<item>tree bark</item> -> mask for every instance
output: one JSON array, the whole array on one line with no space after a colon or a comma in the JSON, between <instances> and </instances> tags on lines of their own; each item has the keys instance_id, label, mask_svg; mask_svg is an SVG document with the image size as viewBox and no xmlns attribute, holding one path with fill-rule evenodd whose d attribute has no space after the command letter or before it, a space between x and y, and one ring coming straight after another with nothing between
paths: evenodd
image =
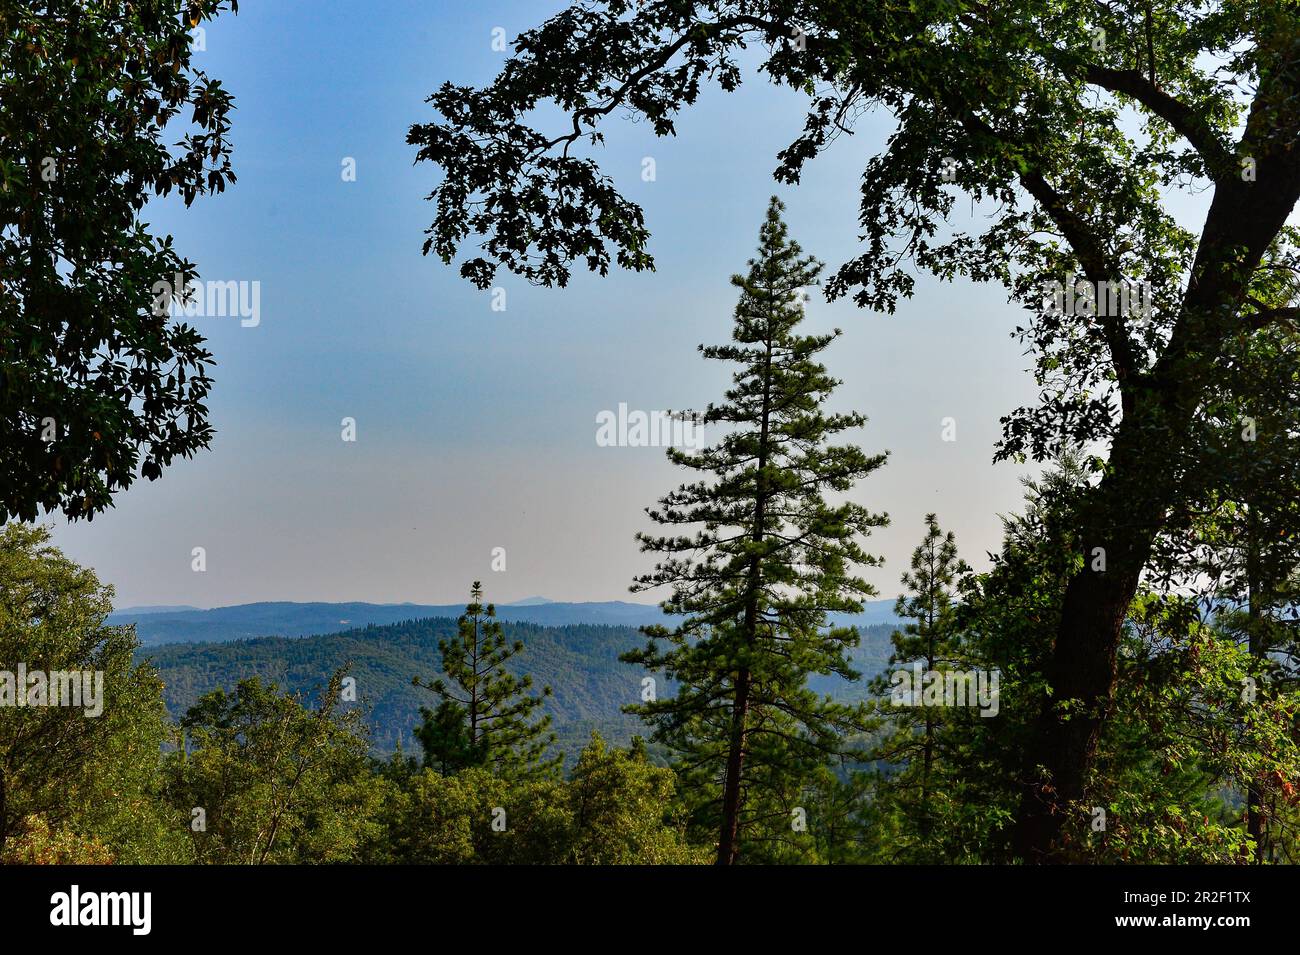
<instances>
[{"instance_id":1,"label":"tree bark","mask_svg":"<svg viewBox=\"0 0 1300 955\"><path fill-rule=\"evenodd\" d=\"M732 722L723 798L723 817L717 859L717 865L730 865L735 864L738 850L739 821L741 806L741 779L744 766L744 753L749 702L750 676L748 669L743 669L738 673L732 717Z\"/></svg>"},{"instance_id":2,"label":"tree bark","mask_svg":"<svg viewBox=\"0 0 1300 955\"><path fill-rule=\"evenodd\" d=\"M1122 627L1152 545L1179 493L1180 468L1202 466L1189 446L1194 420L1226 338L1243 330L1241 311L1250 279L1300 196L1300 156L1268 157L1271 188L1230 180L1217 185L1179 317L1162 357L1140 383L1126 384L1125 413L1113 440L1107 476L1089 495L1078 517L1085 564L1068 583L1047 676L1052 692L1035 724L1012 842L1013 853L1029 862L1061 861L1065 854L1060 835L1070 804L1083 798L1087 777L1114 689L1116 654ZM1106 550L1107 571L1090 569L1095 547Z\"/></svg>"},{"instance_id":3,"label":"tree bark","mask_svg":"<svg viewBox=\"0 0 1300 955\"><path fill-rule=\"evenodd\" d=\"M1083 536L1084 567L1068 583L1055 647L1047 669L1047 679L1052 691L1037 719L1029 750L1019 813L1013 835L1014 854L1030 862L1054 861L1061 851L1060 837L1067 810L1084 797L1087 775L1111 701L1115 681L1117 648L1127 610L1135 592L1154 534L1141 528L1125 529L1108 520L1115 505L1103 506ZM1096 548L1104 549L1106 570L1093 570Z\"/></svg>"},{"instance_id":4,"label":"tree bark","mask_svg":"<svg viewBox=\"0 0 1300 955\"><path fill-rule=\"evenodd\" d=\"M1053 692L1040 713L1027 749L1028 763L1012 839L1014 854L1029 862L1060 861L1066 855L1060 833L1070 803L1081 799L1114 688L1116 652L1126 613L1151 547L1179 493L1180 467L1207 466L1190 453L1191 427L1227 338L1250 331L1242 316L1253 275L1300 198L1300 151L1293 148L1300 119L1291 105L1300 89L1300 71L1295 67L1296 35L1284 28L1259 38L1265 67L1236 152L1255 161L1256 178L1248 179L1231 170L1218 174L1185 293L1167 344L1153 367L1132 377L1126 368L1119 380L1124 414L1113 439L1108 473L1078 515L1085 566L1069 580L1047 675ZM1106 548L1108 570L1102 574L1089 569L1094 547ZM1059 704L1068 701L1073 713L1064 719Z\"/></svg>"},{"instance_id":5,"label":"tree bark","mask_svg":"<svg viewBox=\"0 0 1300 955\"><path fill-rule=\"evenodd\" d=\"M717 865L733 865L737 858L744 758L752 673L743 665L738 671L734 696L728 756L724 781L723 810L717 860ZM764 386L757 465L755 504L751 538L756 546L764 539L767 494L765 471L768 462L772 385L771 381L772 339L767 337L764 371ZM748 573L745 613L742 626L742 637L751 648L756 640L759 592L762 582L761 557L756 553L751 557Z\"/></svg>"}]
</instances>

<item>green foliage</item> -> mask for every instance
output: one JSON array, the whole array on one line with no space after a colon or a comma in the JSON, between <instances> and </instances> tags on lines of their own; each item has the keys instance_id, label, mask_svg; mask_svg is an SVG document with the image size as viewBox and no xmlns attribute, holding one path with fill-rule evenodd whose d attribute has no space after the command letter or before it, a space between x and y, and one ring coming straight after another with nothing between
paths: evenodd
<instances>
[{"instance_id":1,"label":"green foliage","mask_svg":"<svg viewBox=\"0 0 1300 955\"><path fill-rule=\"evenodd\" d=\"M112 605L112 591L49 545L46 529L11 523L0 530L0 671L5 671L0 710L0 854L67 857L49 846L93 845L116 861L172 861L177 847L155 798L161 746L170 738L158 675L150 666L132 662L136 643L132 630L103 626ZM81 697L81 705L15 705L30 688L16 683L19 667L50 682L44 701L54 703L52 673L71 673L92 695L98 685L103 698Z\"/></svg>"},{"instance_id":2,"label":"green foliage","mask_svg":"<svg viewBox=\"0 0 1300 955\"><path fill-rule=\"evenodd\" d=\"M778 156L777 179L796 184L812 160L874 106L888 110L895 125L884 146L867 160L859 189L861 254L840 266L826 291L889 312L914 288L914 270L999 284L1028 315L1016 332L1033 357L1039 401L1004 415L999 459L1047 461L1077 446L1106 447L1102 479L1083 488L1071 518L1083 562L1068 577L1044 678L1053 687L1027 738L1014 840L1020 857L1046 861L1060 851L1066 804L1080 799L1110 711L1125 619L1159 540L1231 478L1213 441L1205 441L1207 412L1237 403L1244 342L1292 328L1297 315L1297 231L1285 226L1300 197L1299 23L1294 4L1266 2L1077 5L1053 0L971 4L934 0L828 3L811 0L708 0L700 3L603 1L571 5L520 36L496 80L482 89L445 84L429 98L440 118L412 128L407 139L445 174L430 196L437 210L425 247L449 262L477 240L461 274L487 288L501 266L539 284L565 283L575 262L603 274L612 262L635 270L654 266L641 208L621 195L585 150L602 142L608 116L630 114L662 137L676 134L676 118L710 83L732 92L749 66L809 97L804 129ZM973 230L949 220L962 195L984 208ZM1122 288L1143 296L1140 308L1100 303ZM1083 282L1085 307L1063 307ZM1292 365L1268 378L1295 381ZM1098 550L1106 554L1106 571L1091 566ZM555 133L539 128L554 116L562 114Z\"/></svg>"},{"instance_id":3,"label":"green foliage","mask_svg":"<svg viewBox=\"0 0 1300 955\"><path fill-rule=\"evenodd\" d=\"M455 619L431 618L302 638L263 638L222 643L190 643L141 648L136 656L149 660L163 678L168 711L178 720L206 693L256 675L291 692L316 696L336 669L348 664L367 714L375 754L385 756L399 745L412 746L411 729L421 722L420 709L428 703L428 692L412 684L412 675L441 669L440 642L455 638L459 628ZM637 674L617 659L619 654L640 645L640 637L632 627L583 625L552 627L520 623L502 623L507 640L524 642L525 650L506 664L515 675L531 674L537 683L553 686L553 695L543 698L543 711L553 717L558 739L555 749L566 753L569 766L594 730L623 746L640 729L639 721L619 709L640 688ZM873 641L862 661L873 669L888 632L882 626L871 631ZM852 692L855 686L839 681L835 693Z\"/></svg>"},{"instance_id":4,"label":"green foliage","mask_svg":"<svg viewBox=\"0 0 1300 955\"><path fill-rule=\"evenodd\" d=\"M83 838L69 831L52 832L47 821L41 815L24 819L20 827L21 834L7 840L0 854L0 864L9 865L107 865L114 861L112 853L95 838Z\"/></svg>"},{"instance_id":5,"label":"green foliage","mask_svg":"<svg viewBox=\"0 0 1300 955\"><path fill-rule=\"evenodd\" d=\"M531 696L532 676L516 677L505 665L525 648L521 640L508 644L492 604L483 606L481 584L473 583L471 602L459 621L457 638L440 643L443 671L451 683L439 678L430 683L414 682L433 691L441 700L436 710L422 709L423 724L414 731L424 748L426 765L448 774L473 767L484 767L498 775L545 775L553 772L560 762L559 757L543 758L556 737L549 731L551 716L534 717L551 688L544 686L541 697Z\"/></svg>"},{"instance_id":6,"label":"green foliage","mask_svg":"<svg viewBox=\"0 0 1300 955\"><path fill-rule=\"evenodd\" d=\"M1212 617L1215 633L1237 645L1250 659L1245 675L1251 693L1275 706L1295 700L1300 687L1300 645L1297 641L1300 597L1300 476L1294 452L1294 435L1300 424L1300 366L1292 330L1273 328L1234 340L1224 379L1201 416L1199 437L1214 471L1191 473L1191 502L1160 540L1152 563L1162 584L1197 596L1203 614ZM1235 777L1229 791L1242 794L1248 836L1254 861L1300 859L1296 835L1293 784L1283 768L1267 764L1272 757L1284 762L1287 747L1275 740L1254 773ZM1294 275L1279 267L1275 279L1283 293L1295 283Z\"/></svg>"},{"instance_id":7,"label":"green foliage","mask_svg":"<svg viewBox=\"0 0 1300 955\"><path fill-rule=\"evenodd\" d=\"M448 776L409 766L391 772L379 821L382 827L361 858L368 862L419 864L687 864L705 861L708 852L686 844L683 826L674 798L674 773L649 764L641 747L611 750L595 735L580 756L572 779L504 777L476 767Z\"/></svg>"},{"instance_id":8,"label":"green foliage","mask_svg":"<svg viewBox=\"0 0 1300 955\"><path fill-rule=\"evenodd\" d=\"M945 725L962 718L949 707L894 705L889 672L873 680L872 689L881 697L880 708L890 726L885 738L871 751L871 759L897 768L877 790L877 812L893 812L896 822L891 851L895 860L918 863L943 861L944 856L931 842L939 817L958 811L949 786L941 778L948 771L941 739ZM959 588L969 585L970 568L959 558L954 534L941 532L935 514L927 514L925 536L912 555L910 571L901 576L907 592L899 596L895 614L908 622L893 634L894 652L889 662L893 672L908 671L916 663L923 673L969 672L958 625ZM908 686L908 698L920 699L920 688L913 683Z\"/></svg>"},{"instance_id":9,"label":"green foliage","mask_svg":"<svg viewBox=\"0 0 1300 955\"><path fill-rule=\"evenodd\" d=\"M851 572L854 566L878 562L862 551L857 539L887 520L852 502L828 504L826 494L842 494L885 461L885 455L869 457L853 445L830 445L832 436L866 423L861 414L828 414L822 407L837 383L815 357L839 334L798 336L806 287L815 283L821 266L789 240L779 201L773 197L748 274L731 279L740 292L731 344L701 348L704 357L735 363L734 384L721 405L711 405L699 418L729 428L716 445L696 452L669 448L670 461L706 476L669 494L649 517L675 530L671 537L639 536L643 549L665 555L653 573L637 580L634 590L670 585L673 593L661 606L682 620L674 628L648 627L649 645L623 658L678 681L676 693L627 707L654 726L654 739L676 750L696 829L718 831L720 863L759 857L783 841L806 784L843 753L842 735L862 725L860 708L834 702L807 687L810 674L856 679L846 654L859 643L856 630L826 626L827 612L858 612L872 588Z\"/></svg>"},{"instance_id":10,"label":"green foliage","mask_svg":"<svg viewBox=\"0 0 1300 955\"><path fill-rule=\"evenodd\" d=\"M365 834L380 793L368 770L368 744L361 730L359 711L338 713L342 672L332 678L314 711L304 707L300 700L254 678L240 682L231 694L219 689L203 697L183 719L184 746L169 756L165 769L167 799L188 828L195 862L217 864L318 863L350 860Z\"/></svg>"},{"instance_id":11,"label":"green foliage","mask_svg":"<svg viewBox=\"0 0 1300 955\"><path fill-rule=\"evenodd\" d=\"M390 787L380 815L378 836L363 856L363 861L404 864L548 864L562 862L571 824L563 783L553 778L504 778L477 766L446 777L430 769L414 770L408 778Z\"/></svg>"},{"instance_id":12,"label":"green foliage","mask_svg":"<svg viewBox=\"0 0 1300 955\"><path fill-rule=\"evenodd\" d=\"M452 700L443 700L433 712L426 708L421 708L422 722L412 733L424 749L424 764L442 775L451 775L461 770L481 764L483 758L481 749L470 740L468 713L466 708Z\"/></svg>"},{"instance_id":13,"label":"green foliage","mask_svg":"<svg viewBox=\"0 0 1300 955\"><path fill-rule=\"evenodd\" d=\"M1072 812L1070 850L1081 860L1102 862L1181 863L1235 863L1250 857L1250 843L1240 814L1224 801L1223 794L1260 776L1276 773L1289 780L1300 774L1300 751L1293 734L1300 699L1246 694L1244 680L1253 670L1249 650L1213 626L1202 622L1193 603L1186 598L1146 592L1135 602L1121 652L1115 716L1102 739L1086 805ZM1104 830L1094 827L1098 807L1106 811Z\"/></svg>"},{"instance_id":14,"label":"green foliage","mask_svg":"<svg viewBox=\"0 0 1300 955\"><path fill-rule=\"evenodd\" d=\"M156 237L138 217L149 199L177 192L188 206L198 195L221 192L235 178L229 162L230 94L193 64L188 29L238 6L234 0L192 0L20 3L0 2L0 520L36 518L41 508L87 519L109 506L113 494L130 486L138 474L155 480L177 456L188 457L210 443L206 403L212 357L195 328L173 322L159 304L158 282L168 283L177 296L197 272L173 249L171 236Z\"/></svg>"},{"instance_id":15,"label":"green foliage","mask_svg":"<svg viewBox=\"0 0 1300 955\"><path fill-rule=\"evenodd\" d=\"M1250 647L1232 631L1233 614L1205 617L1195 596L1148 587L1131 606L1117 657L1116 693L1087 784L1086 797L1065 803L1060 858L1077 863L1239 863L1255 857L1256 841L1245 825L1244 796L1262 782L1273 795L1265 816L1273 822L1274 844L1284 851L1294 810L1294 780L1300 771L1296 729L1300 698L1284 681L1269 683ZM1084 559L1069 529L1087 477L1083 462L1072 454L1028 489L1026 513L1006 520L1005 542L992 570L973 579L951 620L958 636L950 652L960 668L997 668L1001 674L1000 710L988 720L964 709L946 710L934 724L936 813L920 814L914 805L917 756L914 750L891 766L877 786L870 810L873 830L868 855L883 862L916 859L917 828L922 819L934 822L925 848L941 861L1004 861L1015 857L1010 828L1025 780L1046 784L1026 755L1040 712L1055 693L1045 673L1069 575ZM886 680L877 680L877 693L888 693Z\"/></svg>"},{"instance_id":16,"label":"green foliage","mask_svg":"<svg viewBox=\"0 0 1300 955\"><path fill-rule=\"evenodd\" d=\"M572 820L572 835L564 861L579 864L691 864L709 861L709 849L689 846L685 838L684 811L675 793L676 781L673 771L649 764L643 743L638 737L628 750L610 749L596 733L581 754L567 787Z\"/></svg>"}]
</instances>

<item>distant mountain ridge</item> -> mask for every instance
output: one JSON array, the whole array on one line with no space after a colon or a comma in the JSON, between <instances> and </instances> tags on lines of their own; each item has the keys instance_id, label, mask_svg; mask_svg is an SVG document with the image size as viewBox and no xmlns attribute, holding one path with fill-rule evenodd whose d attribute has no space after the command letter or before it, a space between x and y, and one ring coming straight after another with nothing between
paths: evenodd
<instances>
[{"instance_id":1,"label":"distant mountain ridge","mask_svg":"<svg viewBox=\"0 0 1300 955\"><path fill-rule=\"evenodd\" d=\"M418 619L460 617L466 605L378 604L362 602L261 602L202 610L159 607L122 608L108 617L110 625L134 624L141 643L149 647L169 643L203 643L269 637L305 637L371 626L383 626ZM512 604L497 604L496 611L502 621L556 627L579 625L615 626L633 628L663 622L666 618L658 606L620 601L588 602L551 602L539 596ZM866 626L895 623L892 599L867 602L861 615L831 614L834 623Z\"/></svg>"},{"instance_id":2,"label":"distant mountain ridge","mask_svg":"<svg viewBox=\"0 0 1300 955\"><path fill-rule=\"evenodd\" d=\"M197 612L204 609L190 605L143 605L127 608L123 612L135 615L142 615L164 613Z\"/></svg>"}]
</instances>

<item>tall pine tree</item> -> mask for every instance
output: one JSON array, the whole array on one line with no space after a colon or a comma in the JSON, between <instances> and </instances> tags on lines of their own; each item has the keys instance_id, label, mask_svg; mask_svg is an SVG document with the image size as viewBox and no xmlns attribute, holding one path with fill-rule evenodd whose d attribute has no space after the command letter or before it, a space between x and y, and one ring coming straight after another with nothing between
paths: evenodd
<instances>
[{"instance_id":1,"label":"tall pine tree","mask_svg":"<svg viewBox=\"0 0 1300 955\"><path fill-rule=\"evenodd\" d=\"M960 668L960 634L957 617L959 587L972 570L959 558L954 534L941 530L934 513L925 515L926 534L912 555L910 569L900 577L906 591L897 598L894 615L907 622L891 636L894 650L889 662L892 668L919 666L926 674ZM882 790L901 811L899 850L911 856L906 862L935 861L931 839L938 813L935 802L944 797L943 787L938 785L939 731L944 719L943 708L930 705L899 707L885 705L893 730L872 755L877 761L901 768ZM891 699L889 672L873 681L873 688L879 696ZM921 687L912 682L910 703L922 705Z\"/></svg>"},{"instance_id":2,"label":"tall pine tree","mask_svg":"<svg viewBox=\"0 0 1300 955\"><path fill-rule=\"evenodd\" d=\"M521 641L507 642L493 604L483 605L481 583L475 580L465 614L458 621L458 637L440 642L445 680L440 678L430 683L416 678L413 682L434 692L441 700L435 709L422 708L423 724L414 731L424 748L425 764L447 776L469 767L487 767L499 776L526 777L552 774L560 762L560 757L544 758L547 749L555 740L549 715L535 720L535 713L552 690L545 686L540 696L530 695L531 676L516 677L505 665L525 648Z\"/></svg>"},{"instance_id":3,"label":"tall pine tree","mask_svg":"<svg viewBox=\"0 0 1300 955\"><path fill-rule=\"evenodd\" d=\"M838 383L815 358L840 334L798 335L807 287L816 284L822 266L789 239L780 201L773 197L748 274L731 278L740 291L731 344L700 348L704 356L738 365L724 401L697 416L705 423L723 425L727 431L714 446L696 452L669 448L669 460L700 475L646 511L655 522L671 529L669 536L638 535L643 549L663 555L654 572L637 579L633 592L668 584L673 590L663 609L682 618L676 628L646 627L649 643L623 658L663 673L679 684L675 695L629 707L653 725L655 738L676 750L696 823L717 831L719 865L757 857L788 836L810 788L830 764L845 757L845 735L861 726L862 710L821 697L806 686L811 673L857 678L846 656L859 638L852 628L827 628L827 612L860 612L862 600L875 592L852 568L880 563L863 552L857 540L888 521L853 502L828 503L826 494L841 495L885 462L886 454L869 456L853 445L830 445L832 436L866 423L859 413L829 413L822 407Z\"/></svg>"}]
</instances>

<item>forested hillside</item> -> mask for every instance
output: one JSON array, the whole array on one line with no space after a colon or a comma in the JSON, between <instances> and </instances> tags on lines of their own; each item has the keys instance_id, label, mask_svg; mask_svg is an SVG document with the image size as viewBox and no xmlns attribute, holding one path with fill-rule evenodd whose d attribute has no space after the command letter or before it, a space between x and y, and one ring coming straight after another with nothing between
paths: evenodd
<instances>
[{"instance_id":1,"label":"forested hillside","mask_svg":"<svg viewBox=\"0 0 1300 955\"><path fill-rule=\"evenodd\" d=\"M238 0L0 0L0 863L956 865L1297 865L1300 845L1300 0L1001 0L592 0L458 4L254 4L248 32L227 31ZM241 602L301 594L397 600L436 593L456 604ZM1115 903L1061 892L1062 927ZM946 893L907 892L934 923ZM553 604L539 593L645 600ZM1215 874L1167 890L1221 890ZM337 890L346 912L378 909ZM210 214L186 210L230 189Z\"/></svg>"},{"instance_id":2,"label":"forested hillside","mask_svg":"<svg viewBox=\"0 0 1300 955\"><path fill-rule=\"evenodd\" d=\"M140 648L136 658L153 662L165 686L164 697L169 711L177 720L206 693L256 675L284 690L315 698L337 669L351 663L348 673L356 679L358 702L372 731L373 749L389 753L400 743L409 752L418 748L411 734L420 721L419 708L430 704L430 693L411 684L414 677L431 677L442 669L439 642L456 634L457 622L451 618L426 618L302 638L269 637L220 643L178 644ZM549 685L554 693L544 701L545 711L553 716L560 750L573 759L595 729L620 746L646 729L637 718L620 712L623 706L636 701L643 672L618 658L645 641L635 628L586 625L553 627L507 622L502 625L508 639L524 641L525 651L510 665L513 672L531 674L538 685ZM869 677L882 669L888 659L890 626L865 627L854 664ZM817 691L845 698L862 698L866 684L850 684L835 677L817 677L812 684Z\"/></svg>"}]
</instances>

